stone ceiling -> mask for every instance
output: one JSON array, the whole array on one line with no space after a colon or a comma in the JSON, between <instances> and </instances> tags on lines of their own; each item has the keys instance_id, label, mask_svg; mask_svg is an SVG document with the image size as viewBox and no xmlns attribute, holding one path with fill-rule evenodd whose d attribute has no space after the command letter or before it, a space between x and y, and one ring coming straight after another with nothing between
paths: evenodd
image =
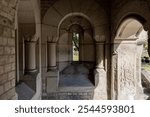
<instances>
[{"instance_id":1,"label":"stone ceiling","mask_svg":"<svg viewBox=\"0 0 150 117\"><path fill-rule=\"evenodd\" d=\"M43 17L47 10L52 6L53 6L54 3L58 1L59 0L41 0L41 13L42 17ZM106 11L107 12L110 7L110 0L95 0L99 5L100 3L100 6L104 8Z\"/></svg>"}]
</instances>

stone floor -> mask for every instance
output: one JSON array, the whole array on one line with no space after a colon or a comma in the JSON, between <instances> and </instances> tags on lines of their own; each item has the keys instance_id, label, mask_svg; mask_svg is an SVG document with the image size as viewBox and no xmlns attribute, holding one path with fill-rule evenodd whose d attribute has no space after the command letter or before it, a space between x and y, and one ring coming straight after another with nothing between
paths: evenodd
<instances>
[{"instance_id":1,"label":"stone floor","mask_svg":"<svg viewBox=\"0 0 150 117\"><path fill-rule=\"evenodd\" d=\"M33 96L35 93L36 92L23 82L19 84L18 84L16 88L16 91L18 95L18 99L21 100L30 100Z\"/></svg>"},{"instance_id":2,"label":"stone floor","mask_svg":"<svg viewBox=\"0 0 150 117\"><path fill-rule=\"evenodd\" d=\"M87 75L85 74L71 74L73 75L67 74L61 74L60 77L59 87L90 87L91 86L92 88L93 85L90 80L89 80Z\"/></svg>"},{"instance_id":3,"label":"stone floor","mask_svg":"<svg viewBox=\"0 0 150 117\"><path fill-rule=\"evenodd\" d=\"M90 79L89 77L91 76L88 68L86 67L82 64L79 64L75 63L77 64L72 64L66 67L60 74L59 83L59 87L93 87L93 83L88 79Z\"/></svg>"},{"instance_id":4,"label":"stone floor","mask_svg":"<svg viewBox=\"0 0 150 117\"><path fill-rule=\"evenodd\" d=\"M89 69L82 64L75 63L68 66L60 73L59 82L59 86L56 92L53 92L49 93L47 97L46 97L42 99L57 100L92 100L93 98L95 86L94 85L91 81L89 77L90 77L90 74Z\"/></svg>"}]
</instances>

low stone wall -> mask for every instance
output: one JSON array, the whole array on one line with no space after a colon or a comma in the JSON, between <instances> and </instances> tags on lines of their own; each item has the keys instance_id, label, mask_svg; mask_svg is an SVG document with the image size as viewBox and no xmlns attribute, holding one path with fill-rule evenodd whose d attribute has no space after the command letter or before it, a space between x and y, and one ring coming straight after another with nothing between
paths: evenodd
<instances>
[{"instance_id":1,"label":"low stone wall","mask_svg":"<svg viewBox=\"0 0 150 117\"><path fill-rule=\"evenodd\" d=\"M46 99L51 100L92 100L93 98L94 92L90 91L92 92L57 92L49 93L48 96L44 97L42 98L46 100L48 100Z\"/></svg>"}]
</instances>

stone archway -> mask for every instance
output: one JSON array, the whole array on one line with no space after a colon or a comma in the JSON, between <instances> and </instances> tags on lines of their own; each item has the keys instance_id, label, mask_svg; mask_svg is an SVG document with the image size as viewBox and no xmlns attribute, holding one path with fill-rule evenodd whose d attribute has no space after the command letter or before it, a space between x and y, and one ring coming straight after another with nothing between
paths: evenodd
<instances>
[{"instance_id":1,"label":"stone archway","mask_svg":"<svg viewBox=\"0 0 150 117\"><path fill-rule=\"evenodd\" d=\"M94 40L91 45L89 46L94 46L95 50L91 49L92 51L91 50L88 54L88 48L86 44L83 44L84 48L82 49L86 52L81 53L86 55L81 56L81 59L94 62L97 64L94 66L96 69L94 73L95 75L94 79L95 85L94 89L91 91L95 91L93 97L92 95L92 99L107 99L107 78L110 75L107 76L107 67L110 67L109 62L111 61L108 59L109 53L109 24L108 15L101 5L96 1L94 0L81 0L83 1L78 0L74 1L75 0L58 0L60 1L47 2L50 4L49 7L46 7L46 10L42 12L42 52L43 50L42 56L43 86L43 93L44 97L49 96L47 97L51 96L49 94L54 92L57 96L57 92L59 89L59 81L59 72L56 68L57 64L55 63L57 62L60 55L52 54L51 50L52 51L58 51L55 49L51 49L56 47L56 43L59 39L64 41L62 44L65 43L66 45L66 41L69 35L64 33L67 30L63 30L63 26L69 22L71 25L72 21L72 20L68 21L66 20L75 17L80 17L85 20L91 25L90 28L91 30L91 26L93 31L90 35L90 31L86 33L86 38L89 38L91 44L91 38ZM48 67L50 66L49 61L53 62L50 60L54 60L55 64L51 64L51 67ZM62 59L67 58L68 61L68 54L65 54L67 55L60 58ZM43 9L45 5L44 1L43 0ZM62 48L61 51L65 50L65 48ZM67 93L63 94L67 97ZM47 55L51 53L51 56ZM94 45L93 43L94 41L95 43ZM107 43L106 47L105 43ZM47 68L51 68L50 70ZM63 7L66 6L67 4L67 7ZM60 32L61 27L62 29ZM76 89L79 88L78 86ZM92 5L93 7L90 6ZM56 58L57 55L57 60ZM92 59L94 58L95 60Z\"/></svg>"},{"instance_id":2,"label":"stone archway","mask_svg":"<svg viewBox=\"0 0 150 117\"><path fill-rule=\"evenodd\" d=\"M90 86L94 85L94 76L92 75L94 71L95 65L95 43L93 35L92 27L89 21L80 15L78 17L77 13L76 15L73 15L65 19L60 26L59 31L60 29L59 39L57 43L57 63L60 74L60 79L59 77L60 82L60 86L66 83L64 80L67 81L65 80L70 80L70 83L65 85L71 86L72 83L72 86L86 87L89 83L89 87ZM78 32L79 34L79 56L79 60L77 61L73 61L73 41L72 43L73 38L73 34L74 32ZM71 75L69 79L69 76L68 79L65 78L66 77L68 76L69 73ZM61 75L62 76L66 76L63 78L64 79L63 81ZM71 82L70 78L71 79L73 80Z\"/></svg>"},{"instance_id":3,"label":"stone archway","mask_svg":"<svg viewBox=\"0 0 150 117\"><path fill-rule=\"evenodd\" d=\"M122 21L120 26L119 27L115 38L113 43L112 62L112 80L111 89L112 87L111 93L112 99L141 99L140 94L142 94L141 77L140 72L141 74L141 68L140 66L142 50L139 51L140 47L139 48L140 44L139 43L143 41L144 42L144 38L142 38L140 34L141 34L144 29L142 23L145 21L140 21L142 20L138 19L139 15L138 17L127 17ZM144 43L141 43L141 45L144 44Z\"/></svg>"}]
</instances>

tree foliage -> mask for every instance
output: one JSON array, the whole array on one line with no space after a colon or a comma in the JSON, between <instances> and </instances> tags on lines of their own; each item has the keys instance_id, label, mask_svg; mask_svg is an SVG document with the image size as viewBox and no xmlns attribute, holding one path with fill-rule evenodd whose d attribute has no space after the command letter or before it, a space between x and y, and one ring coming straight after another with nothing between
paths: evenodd
<instances>
[{"instance_id":1,"label":"tree foliage","mask_svg":"<svg viewBox=\"0 0 150 117\"><path fill-rule=\"evenodd\" d=\"M77 33L73 33L73 37L72 42L73 40L73 45L75 46L74 51L79 51L79 34Z\"/></svg>"}]
</instances>

